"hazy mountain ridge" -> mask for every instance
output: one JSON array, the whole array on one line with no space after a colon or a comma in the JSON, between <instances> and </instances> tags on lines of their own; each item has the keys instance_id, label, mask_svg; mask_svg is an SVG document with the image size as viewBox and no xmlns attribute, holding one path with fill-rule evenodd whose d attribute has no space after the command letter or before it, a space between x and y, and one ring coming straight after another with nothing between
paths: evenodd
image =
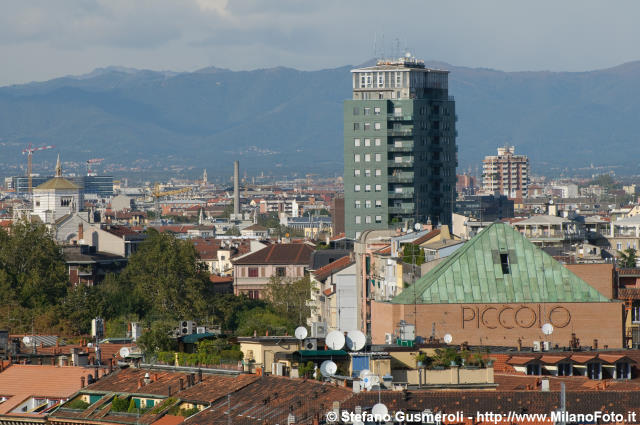
<instances>
[{"instance_id":1,"label":"hazy mountain ridge","mask_svg":"<svg viewBox=\"0 0 640 425\"><path fill-rule=\"evenodd\" d=\"M304 172L340 172L342 165L343 100L351 96L350 66L318 71L300 71L282 67L249 71L234 71L212 67L190 72L136 70L113 67L98 69L82 76L57 78L46 82L0 87L0 142L10 142L0 148L0 162L22 161L19 152L26 143L56 144L65 158L80 160L95 156L126 164L142 158L161 163L170 155L173 162L209 168L211 174L221 167L227 173L228 159L239 158L251 170L276 167ZM478 165L484 155L494 153L496 147L507 143L517 145L517 151L530 155L535 171L556 167L584 167L590 164L624 165L626 173L636 173L640 144L636 143L637 115L640 104L640 62L633 62L607 69L584 72L510 72L459 67L439 62L428 62L428 66L450 70L450 93L456 100L460 169Z\"/></svg>"}]
</instances>

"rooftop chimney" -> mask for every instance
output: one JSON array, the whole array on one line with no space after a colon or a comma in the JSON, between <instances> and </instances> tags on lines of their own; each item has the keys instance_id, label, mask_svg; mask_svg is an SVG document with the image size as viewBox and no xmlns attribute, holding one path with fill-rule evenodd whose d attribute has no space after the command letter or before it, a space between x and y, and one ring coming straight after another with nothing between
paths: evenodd
<instances>
[{"instance_id":1,"label":"rooftop chimney","mask_svg":"<svg viewBox=\"0 0 640 425\"><path fill-rule=\"evenodd\" d=\"M234 219L238 217L240 210L239 184L239 161L235 160L234 163L234 177L233 175L234 183Z\"/></svg>"},{"instance_id":2,"label":"rooftop chimney","mask_svg":"<svg viewBox=\"0 0 640 425\"><path fill-rule=\"evenodd\" d=\"M81 388L84 388L85 386L85 377L83 376L81 376Z\"/></svg>"}]
</instances>

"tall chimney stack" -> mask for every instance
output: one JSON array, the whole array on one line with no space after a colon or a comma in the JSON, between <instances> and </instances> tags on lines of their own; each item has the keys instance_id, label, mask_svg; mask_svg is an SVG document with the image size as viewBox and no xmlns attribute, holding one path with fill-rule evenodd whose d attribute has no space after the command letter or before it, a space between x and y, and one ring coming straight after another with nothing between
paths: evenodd
<instances>
[{"instance_id":1,"label":"tall chimney stack","mask_svg":"<svg viewBox=\"0 0 640 425\"><path fill-rule=\"evenodd\" d=\"M234 215L236 219L239 217L240 210L240 206L239 183L239 161L235 160L234 163Z\"/></svg>"}]
</instances>

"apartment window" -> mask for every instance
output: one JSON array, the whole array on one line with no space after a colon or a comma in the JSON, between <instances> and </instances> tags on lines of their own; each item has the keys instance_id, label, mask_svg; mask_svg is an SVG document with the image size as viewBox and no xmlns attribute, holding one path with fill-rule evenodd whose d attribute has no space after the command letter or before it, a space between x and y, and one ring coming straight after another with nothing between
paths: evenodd
<instances>
[{"instance_id":1,"label":"apartment window","mask_svg":"<svg viewBox=\"0 0 640 425\"><path fill-rule=\"evenodd\" d=\"M375 190L376 192L380 192L382 190L382 186L380 184L376 184L375 186Z\"/></svg>"},{"instance_id":2,"label":"apartment window","mask_svg":"<svg viewBox=\"0 0 640 425\"><path fill-rule=\"evenodd\" d=\"M286 275L286 267L277 267L276 270L276 276L279 277L285 277Z\"/></svg>"},{"instance_id":3,"label":"apartment window","mask_svg":"<svg viewBox=\"0 0 640 425\"><path fill-rule=\"evenodd\" d=\"M359 200L355 200L355 208L361 208L361 201Z\"/></svg>"},{"instance_id":4,"label":"apartment window","mask_svg":"<svg viewBox=\"0 0 640 425\"><path fill-rule=\"evenodd\" d=\"M381 140L380 138L376 138L375 141L375 146L381 146Z\"/></svg>"},{"instance_id":5,"label":"apartment window","mask_svg":"<svg viewBox=\"0 0 640 425\"><path fill-rule=\"evenodd\" d=\"M381 176L381 169L376 169L375 172L375 176L377 177Z\"/></svg>"},{"instance_id":6,"label":"apartment window","mask_svg":"<svg viewBox=\"0 0 640 425\"><path fill-rule=\"evenodd\" d=\"M355 224L361 224L361 216L355 216Z\"/></svg>"},{"instance_id":7,"label":"apartment window","mask_svg":"<svg viewBox=\"0 0 640 425\"><path fill-rule=\"evenodd\" d=\"M378 215L376 216L375 217L375 223L380 224L382 221L382 216Z\"/></svg>"},{"instance_id":8,"label":"apartment window","mask_svg":"<svg viewBox=\"0 0 640 425\"><path fill-rule=\"evenodd\" d=\"M534 364L528 364L527 367L527 375L541 375L541 368L540 364Z\"/></svg>"},{"instance_id":9,"label":"apartment window","mask_svg":"<svg viewBox=\"0 0 640 425\"><path fill-rule=\"evenodd\" d=\"M374 124L374 129L376 130L380 130L381 128L381 123L377 122L375 123Z\"/></svg>"},{"instance_id":10,"label":"apartment window","mask_svg":"<svg viewBox=\"0 0 640 425\"><path fill-rule=\"evenodd\" d=\"M354 162L360 162L360 154L355 154L354 157Z\"/></svg>"},{"instance_id":11,"label":"apartment window","mask_svg":"<svg viewBox=\"0 0 640 425\"><path fill-rule=\"evenodd\" d=\"M369 169L365 169L365 175L366 177L370 177L371 175L371 170Z\"/></svg>"},{"instance_id":12,"label":"apartment window","mask_svg":"<svg viewBox=\"0 0 640 425\"><path fill-rule=\"evenodd\" d=\"M356 232L355 235L355 239L358 240L360 238L361 234L361 232Z\"/></svg>"},{"instance_id":13,"label":"apartment window","mask_svg":"<svg viewBox=\"0 0 640 425\"><path fill-rule=\"evenodd\" d=\"M366 186L365 184L365 192L370 192L371 190L371 185L367 184Z\"/></svg>"},{"instance_id":14,"label":"apartment window","mask_svg":"<svg viewBox=\"0 0 640 425\"><path fill-rule=\"evenodd\" d=\"M365 147L370 147L371 145L371 140L369 139L364 139L365 145L364 143Z\"/></svg>"},{"instance_id":15,"label":"apartment window","mask_svg":"<svg viewBox=\"0 0 640 425\"><path fill-rule=\"evenodd\" d=\"M356 184L354 187L354 191L357 192L359 192L361 187L359 186L361 185Z\"/></svg>"},{"instance_id":16,"label":"apartment window","mask_svg":"<svg viewBox=\"0 0 640 425\"><path fill-rule=\"evenodd\" d=\"M365 203L365 208L371 208L371 200L366 200Z\"/></svg>"},{"instance_id":17,"label":"apartment window","mask_svg":"<svg viewBox=\"0 0 640 425\"><path fill-rule=\"evenodd\" d=\"M397 107L395 108L394 109L394 116L402 116L402 108Z\"/></svg>"},{"instance_id":18,"label":"apartment window","mask_svg":"<svg viewBox=\"0 0 640 425\"><path fill-rule=\"evenodd\" d=\"M354 176L360 176L361 172L361 170L359 169L355 169L354 172Z\"/></svg>"},{"instance_id":19,"label":"apartment window","mask_svg":"<svg viewBox=\"0 0 640 425\"><path fill-rule=\"evenodd\" d=\"M365 154L364 158L365 162L370 162L371 160L371 154L367 154L369 153Z\"/></svg>"},{"instance_id":20,"label":"apartment window","mask_svg":"<svg viewBox=\"0 0 640 425\"><path fill-rule=\"evenodd\" d=\"M72 197L63 197L62 196L60 205L64 207L70 205L72 201Z\"/></svg>"},{"instance_id":21,"label":"apartment window","mask_svg":"<svg viewBox=\"0 0 640 425\"><path fill-rule=\"evenodd\" d=\"M380 153L376 153L375 156L375 160L376 162L380 162L381 160L381 155Z\"/></svg>"},{"instance_id":22,"label":"apartment window","mask_svg":"<svg viewBox=\"0 0 640 425\"><path fill-rule=\"evenodd\" d=\"M382 206L382 200L376 200L375 203L375 207L377 208L381 208Z\"/></svg>"},{"instance_id":23,"label":"apartment window","mask_svg":"<svg viewBox=\"0 0 640 425\"><path fill-rule=\"evenodd\" d=\"M258 267L249 267L248 270L248 277L258 277L259 273Z\"/></svg>"},{"instance_id":24,"label":"apartment window","mask_svg":"<svg viewBox=\"0 0 640 425\"><path fill-rule=\"evenodd\" d=\"M364 110L364 115L371 115L371 108L365 107Z\"/></svg>"},{"instance_id":25,"label":"apartment window","mask_svg":"<svg viewBox=\"0 0 640 425\"><path fill-rule=\"evenodd\" d=\"M364 131L369 131L371 126L371 124L369 123L364 123Z\"/></svg>"},{"instance_id":26,"label":"apartment window","mask_svg":"<svg viewBox=\"0 0 640 425\"><path fill-rule=\"evenodd\" d=\"M355 147L359 147L360 145L360 140L361 139L358 138L354 139L354 145Z\"/></svg>"},{"instance_id":27,"label":"apartment window","mask_svg":"<svg viewBox=\"0 0 640 425\"><path fill-rule=\"evenodd\" d=\"M381 108L379 107L375 107L374 110L374 114L376 115L380 115L381 113Z\"/></svg>"},{"instance_id":28,"label":"apartment window","mask_svg":"<svg viewBox=\"0 0 640 425\"><path fill-rule=\"evenodd\" d=\"M354 107L353 110L353 115L359 115L359 109L358 107Z\"/></svg>"},{"instance_id":29,"label":"apartment window","mask_svg":"<svg viewBox=\"0 0 640 425\"><path fill-rule=\"evenodd\" d=\"M622 248L622 243L619 242L616 244L617 250L621 250Z\"/></svg>"},{"instance_id":30,"label":"apartment window","mask_svg":"<svg viewBox=\"0 0 640 425\"><path fill-rule=\"evenodd\" d=\"M384 86L384 72L380 72L378 73L377 74L377 87L379 88L383 88Z\"/></svg>"},{"instance_id":31,"label":"apartment window","mask_svg":"<svg viewBox=\"0 0 640 425\"><path fill-rule=\"evenodd\" d=\"M353 128L354 132L356 130L360 130L360 123L353 123Z\"/></svg>"},{"instance_id":32,"label":"apartment window","mask_svg":"<svg viewBox=\"0 0 640 425\"><path fill-rule=\"evenodd\" d=\"M248 298L251 299L259 299L259 290L249 290L248 292L247 290Z\"/></svg>"},{"instance_id":33,"label":"apartment window","mask_svg":"<svg viewBox=\"0 0 640 425\"><path fill-rule=\"evenodd\" d=\"M371 222L371 216L366 216L365 218L365 222L366 224L370 224Z\"/></svg>"}]
</instances>

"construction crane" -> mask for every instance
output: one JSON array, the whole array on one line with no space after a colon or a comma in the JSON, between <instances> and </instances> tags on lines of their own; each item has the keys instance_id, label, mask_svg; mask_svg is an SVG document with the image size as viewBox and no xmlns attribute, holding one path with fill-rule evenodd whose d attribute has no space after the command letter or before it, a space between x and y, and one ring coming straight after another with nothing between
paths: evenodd
<instances>
[{"instance_id":1,"label":"construction crane","mask_svg":"<svg viewBox=\"0 0 640 425\"><path fill-rule=\"evenodd\" d=\"M95 159L90 159L86 161L87 167L87 176L91 176L95 175L94 171L91 168L92 164L99 164L105 159L103 158L93 158Z\"/></svg>"},{"instance_id":2,"label":"construction crane","mask_svg":"<svg viewBox=\"0 0 640 425\"><path fill-rule=\"evenodd\" d=\"M154 189L151 193L154 198L154 201L156 213L160 214L159 203L159 198L163 197L172 196L180 194L191 191L193 188L185 188L162 192L159 188L159 184L156 183Z\"/></svg>"},{"instance_id":3,"label":"construction crane","mask_svg":"<svg viewBox=\"0 0 640 425\"><path fill-rule=\"evenodd\" d=\"M30 197L32 193L32 156L34 152L38 151L52 149L56 147L53 145L49 145L38 147L33 147L31 143L22 151L23 156L26 152L28 159L27 169L28 179L28 192Z\"/></svg>"}]
</instances>

